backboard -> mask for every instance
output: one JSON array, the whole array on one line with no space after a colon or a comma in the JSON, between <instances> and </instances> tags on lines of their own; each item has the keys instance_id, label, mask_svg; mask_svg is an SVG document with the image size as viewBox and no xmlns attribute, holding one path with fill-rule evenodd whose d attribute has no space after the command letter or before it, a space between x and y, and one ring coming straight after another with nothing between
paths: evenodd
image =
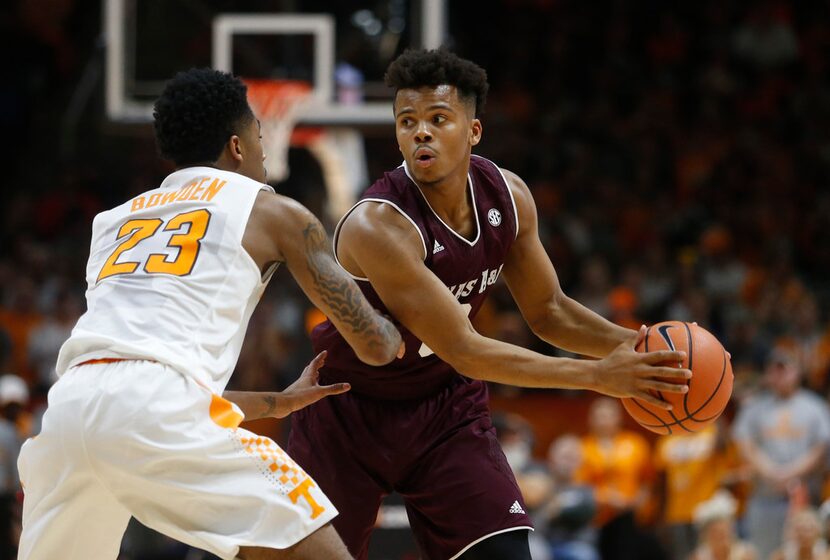
<instances>
[{"instance_id":1,"label":"backboard","mask_svg":"<svg viewBox=\"0 0 830 560\"><path fill-rule=\"evenodd\" d=\"M443 44L446 34L447 0L389 0L372 2L308 0L279 1L247 0L104 0L104 29L106 40L106 95L107 115L111 120L124 123L152 121L152 104L166 81L178 71L194 66L211 66L247 78L263 78L305 81L312 85L312 98L300 118L301 125L352 126L392 123L391 94L382 83L383 71L388 63L407 47L435 48Z\"/></svg>"}]
</instances>

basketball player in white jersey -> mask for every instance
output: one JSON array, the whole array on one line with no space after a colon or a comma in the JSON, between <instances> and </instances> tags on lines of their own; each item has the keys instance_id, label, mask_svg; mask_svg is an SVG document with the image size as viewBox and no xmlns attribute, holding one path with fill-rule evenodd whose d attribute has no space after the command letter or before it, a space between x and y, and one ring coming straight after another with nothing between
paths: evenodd
<instances>
[{"instance_id":1,"label":"basketball player in white jersey","mask_svg":"<svg viewBox=\"0 0 830 560\"><path fill-rule=\"evenodd\" d=\"M155 105L155 131L161 154L175 162L178 169L155 188L95 217L87 273L87 310L59 354L57 368L60 378L50 392L41 434L25 443L18 462L25 495L19 558L29 560L115 559L130 516L168 536L226 559L351 558L329 522L338 512L309 476L273 442L238 427L243 418L282 417L323 397L348 390L348 384L319 386L316 375L325 355L317 356L294 385L282 393L223 393L237 360L250 316L277 265L284 262L310 299L335 323L364 362L380 366L393 360L401 347L400 333L368 304L353 281L335 264L327 237L318 220L300 204L275 194L265 181L259 126L248 105L245 85L232 76L206 68L177 74Z\"/></svg>"}]
</instances>

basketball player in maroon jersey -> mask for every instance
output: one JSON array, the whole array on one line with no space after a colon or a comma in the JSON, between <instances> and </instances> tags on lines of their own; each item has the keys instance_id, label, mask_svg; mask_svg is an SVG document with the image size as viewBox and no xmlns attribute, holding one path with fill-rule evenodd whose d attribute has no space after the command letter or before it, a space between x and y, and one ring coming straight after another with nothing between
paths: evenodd
<instances>
[{"instance_id":1,"label":"basketball player in maroon jersey","mask_svg":"<svg viewBox=\"0 0 830 560\"><path fill-rule=\"evenodd\" d=\"M369 302L398 321L407 347L405 357L379 368L362 364L330 322L324 323L312 333L315 346L330 353L320 378L325 383L350 382L352 392L319 402L293 415L289 451L309 472L343 514L333 523L353 555L366 559L369 539L383 495L396 491L403 496L416 539L426 559L529 559L527 532L531 527L517 484L496 439L489 415L486 381L526 387L589 389L615 397L632 396L669 407L648 391L685 392L690 371L670 366L683 360L682 352L636 353L633 347L643 334L614 325L563 294L553 266L538 237L536 208L527 186L518 176L471 152L483 133L479 119L488 87L483 69L444 50L404 52L388 69L386 83L395 89L396 137L405 162L373 184L337 227L334 243L339 263L357 280ZM477 334L470 323L498 276L502 274L527 323L540 338L559 347L601 360L556 359Z\"/></svg>"}]
</instances>

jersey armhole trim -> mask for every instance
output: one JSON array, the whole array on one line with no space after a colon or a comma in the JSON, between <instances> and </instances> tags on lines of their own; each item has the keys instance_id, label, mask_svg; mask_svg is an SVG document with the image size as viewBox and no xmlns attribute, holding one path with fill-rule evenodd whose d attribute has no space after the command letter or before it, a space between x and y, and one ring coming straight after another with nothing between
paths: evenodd
<instances>
[{"instance_id":1,"label":"jersey armhole trim","mask_svg":"<svg viewBox=\"0 0 830 560\"><path fill-rule=\"evenodd\" d=\"M356 276L348 271L339 260L337 253L337 245L341 228L347 217L360 205L366 202L375 202L390 205L412 224L418 234L421 241L424 255L422 260L426 260L428 255L427 248L424 236L420 229L411 217L396 204L388 200L381 198L366 198L359 201L349 209L346 213L340 220L335 228L332 242L334 258L337 263L349 276L355 280L369 282L368 278Z\"/></svg>"},{"instance_id":2,"label":"jersey armhole trim","mask_svg":"<svg viewBox=\"0 0 830 560\"><path fill-rule=\"evenodd\" d=\"M501 176L505 184L508 194L510 198L513 209L515 222L515 233L514 240L518 237L519 229L519 219L515 199L509 182L508 181L501 168L493 163Z\"/></svg>"},{"instance_id":3,"label":"jersey armhole trim","mask_svg":"<svg viewBox=\"0 0 830 560\"><path fill-rule=\"evenodd\" d=\"M239 239L239 251L243 254L242 258L255 270L258 278L258 288L267 287L275 271L279 268L280 262L276 262L269 266L264 273L259 267L251 255L244 246L242 242L246 233L251 214L252 214L258 197L260 192L266 192L271 194L275 194L275 190L270 185L264 184L258 184L260 188L255 193L245 219L244 225L241 229L241 236Z\"/></svg>"}]
</instances>

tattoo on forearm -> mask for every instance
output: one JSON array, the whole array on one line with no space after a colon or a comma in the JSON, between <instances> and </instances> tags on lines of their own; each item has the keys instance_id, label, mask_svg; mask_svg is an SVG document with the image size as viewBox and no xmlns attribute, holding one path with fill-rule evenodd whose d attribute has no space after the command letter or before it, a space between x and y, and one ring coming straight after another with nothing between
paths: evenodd
<instances>
[{"instance_id":1,"label":"tattoo on forearm","mask_svg":"<svg viewBox=\"0 0 830 560\"><path fill-rule=\"evenodd\" d=\"M276 409L276 405L277 401L274 395L264 395L262 398L267 407L264 413L263 412L263 417L271 417Z\"/></svg>"},{"instance_id":2,"label":"tattoo on forearm","mask_svg":"<svg viewBox=\"0 0 830 560\"><path fill-rule=\"evenodd\" d=\"M327 236L319 224L310 222L303 232L306 245L307 263L320 295L328 306L333 319L349 328L355 333L359 332L368 337L370 348L386 344L399 333L389 321L377 321L375 312L363 297L357 285L336 263L327 242Z\"/></svg>"}]
</instances>

